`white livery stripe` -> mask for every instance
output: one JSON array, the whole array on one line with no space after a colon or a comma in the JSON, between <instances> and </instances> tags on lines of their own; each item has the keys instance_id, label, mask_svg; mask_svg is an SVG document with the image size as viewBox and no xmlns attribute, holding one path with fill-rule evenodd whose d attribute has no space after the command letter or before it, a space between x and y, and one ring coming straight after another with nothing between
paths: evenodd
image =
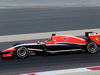
<instances>
[{"instance_id":1,"label":"white livery stripe","mask_svg":"<svg viewBox=\"0 0 100 75\"><path fill-rule=\"evenodd\" d=\"M62 43L62 45L67 44L71 44L82 45L87 45L85 44L79 44L75 43L65 42L56 42L56 44Z\"/></svg>"},{"instance_id":2,"label":"white livery stripe","mask_svg":"<svg viewBox=\"0 0 100 75\"><path fill-rule=\"evenodd\" d=\"M51 51L46 51L49 52L62 52L73 51L79 51L83 49L71 49L69 50L63 50Z\"/></svg>"},{"instance_id":3,"label":"white livery stripe","mask_svg":"<svg viewBox=\"0 0 100 75\"><path fill-rule=\"evenodd\" d=\"M29 49L27 50L34 51L42 51L44 50L38 49Z\"/></svg>"},{"instance_id":4,"label":"white livery stripe","mask_svg":"<svg viewBox=\"0 0 100 75\"><path fill-rule=\"evenodd\" d=\"M46 46L48 46L55 45L53 46L58 45L60 44L46 44Z\"/></svg>"}]
</instances>

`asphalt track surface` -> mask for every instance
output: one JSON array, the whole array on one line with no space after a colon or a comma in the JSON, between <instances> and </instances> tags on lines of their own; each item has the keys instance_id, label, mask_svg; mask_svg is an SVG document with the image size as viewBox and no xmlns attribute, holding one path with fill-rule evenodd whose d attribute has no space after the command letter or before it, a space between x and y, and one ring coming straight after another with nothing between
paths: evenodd
<instances>
[{"instance_id":1,"label":"asphalt track surface","mask_svg":"<svg viewBox=\"0 0 100 75\"><path fill-rule=\"evenodd\" d=\"M66 8L23 8L17 9L19 8L13 9L14 8L10 9L0 9L0 35L8 35L17 34L34 33L48 32L59 31L73 30L82 29L100 28L100 7L68 7Z\"/></svg>"},{"instance_id":2,"label":"asphalt track surface","mask_svg":"<svg viewBox=\"0 0 100 75\"><path fill-rule=\"evenodd\" d=\"M100 66L100 50L99 48L99 52L95 54L89 54L85 52L66 52L51 54L44 56L29 56L28 58L24 59L19 59L16 57L9 59L4 60L0 58L0 75L16 75L25 73L40 72L45 71L60 70L65 69L78 68L83 67L96 66ZM17 42L26 43L36 42L38 40L30 40L26 41L22 41L10 42L0 43L0 49L4 49L10 47L15 43ZM44 41L44 39L40 40L43 41Z\"/></svg>"}]
</instances>

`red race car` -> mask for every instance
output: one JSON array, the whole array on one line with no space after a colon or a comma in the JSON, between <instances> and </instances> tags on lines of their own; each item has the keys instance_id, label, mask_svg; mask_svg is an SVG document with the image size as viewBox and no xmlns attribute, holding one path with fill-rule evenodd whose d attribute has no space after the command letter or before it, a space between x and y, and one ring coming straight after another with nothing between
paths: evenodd
<instances>
[{"instance_id":1,"label":"red race car","mask_svg":"<svg viewBox=\"0 0 100 75\"><path fill-rule=\"evenodd\" d=\"M57 36L56 34L52 34L52 35L51 39L47 40L43 42L39 42L39 41L36 43L27 43L23 44L19 43L16 44L12 47L2 51L0 53L3 58L9 57L13 57L11 56L15 55L19 58L25 58L29 55L30 51L34 52L35 55L42 55L47 53L48 52L55 52L70 51L85 50L89 53L93 54L97 52L99 48L100 44L100 35L96 34L98 33L90 32L86 32L85 34L86 38L80 38L75 36L69 35L63 35Z\"/></svg>"}]
</instances>

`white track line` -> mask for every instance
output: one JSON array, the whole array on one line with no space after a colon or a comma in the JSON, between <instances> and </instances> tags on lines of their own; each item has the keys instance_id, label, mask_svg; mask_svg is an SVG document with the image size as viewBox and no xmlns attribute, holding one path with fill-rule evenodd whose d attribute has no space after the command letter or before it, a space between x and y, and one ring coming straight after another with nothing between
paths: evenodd
<instances>
[{"instance_id":1,"label":"white track line","mask_svg":"<svg viewBox=\"0 0 100 75\"><path fill-rule=\"evenodd\" d=\"M59 73L59 75L71 73L82 72L86 72L96 70L100 70L100 66L94 66L96 67L91 67L79 68L71 69L59 70L52 71L40 72L33 73L21 74L22 75L58 75Z\"/></svg>"},{"instance_id":2,"label":"white track line","mask_svg":"<svg viewBox=\"0 0 100 75\"><path fill-rule=\"evenodd\" d=\"M46 38L50 38L52 34L52 33L56 33L58 35L75 35L73 36L85 35L85 32L90 32L91 31L95 32L100 33L100 28L96 29L91 29L77 30L63 31L51 32L37 33L24 34L12 35L0 36L0 42L5 42L14 41L27 40L40 39Z\"/></svg>"}]
</instances>

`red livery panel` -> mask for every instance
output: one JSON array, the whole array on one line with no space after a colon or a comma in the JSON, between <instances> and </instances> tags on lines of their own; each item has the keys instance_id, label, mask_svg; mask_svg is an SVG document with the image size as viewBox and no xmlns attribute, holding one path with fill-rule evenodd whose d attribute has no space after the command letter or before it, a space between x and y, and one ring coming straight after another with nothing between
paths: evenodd
<instances>
[{"instance_id":1,"label":"red livery panel","mask_svg":"<svg viewBox=\"0 0 100 75\"><path fill-rule=\"evenodd\" d=\"M100 45L100 35L92 35L88 37L92 40L91 41L95 42L97 45Z\"/></svg>"}]
</instances>

